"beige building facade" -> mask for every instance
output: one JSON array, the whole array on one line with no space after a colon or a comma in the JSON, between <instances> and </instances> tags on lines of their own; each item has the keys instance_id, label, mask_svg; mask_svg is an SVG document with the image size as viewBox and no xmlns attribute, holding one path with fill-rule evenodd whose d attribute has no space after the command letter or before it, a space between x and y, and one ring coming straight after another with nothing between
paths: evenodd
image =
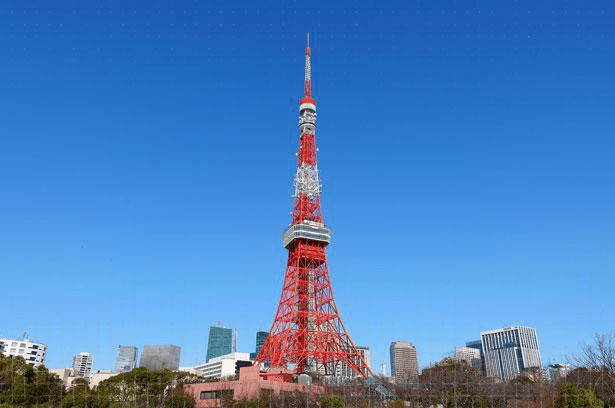
<instances>
[{"instance_id":1,"label":"beige building facade","mask_svg":"<svg viewBox=\"0 0 615 408\"><path fill-rule=\"evenodd\" d=\"M391 370L391 377L393 377L396 382L415 382L418 378L418 355L415 346L408 342L396 341L391 343L390 348Z\"/></svg>"}]
</instances>

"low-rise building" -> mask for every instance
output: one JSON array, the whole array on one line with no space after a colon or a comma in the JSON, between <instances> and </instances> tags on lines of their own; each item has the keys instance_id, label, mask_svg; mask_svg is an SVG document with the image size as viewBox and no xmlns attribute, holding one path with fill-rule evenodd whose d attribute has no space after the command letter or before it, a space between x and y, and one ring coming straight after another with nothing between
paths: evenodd
<instances>
[{"instance_id":1,"label":"low-rise building","mask_svg":"<svg viewBox=\"0 0 615 408\"><path fill-rule=\"evenodd\" d=\"M326 392L323 386L315 385L301 384L290 382L291 375L282 371L271 370L267 373L261 373L257 366L241 367L238 380L212 382L184 385L184 391L195 398L197 408L207 408L220 407L225 399L232 400L253 400L263 397L273 398L282 394L291 394L302 393L308 398L317 399Z\"/></svg>"},{"instance_id":2,"label":"low-rise building","mask_svg":"<svg viewBox=\"0 0 615 408\"><path fill-rule=\"evenodd\" d=\"M192 367L193 371L197 373L205 378L219 378L217 379L226 378L235 375L237 371L237 366L238 362L250 362L249 353L236 352L213 358L212 358L206 363Z\"/></svg>"}]
</instances>

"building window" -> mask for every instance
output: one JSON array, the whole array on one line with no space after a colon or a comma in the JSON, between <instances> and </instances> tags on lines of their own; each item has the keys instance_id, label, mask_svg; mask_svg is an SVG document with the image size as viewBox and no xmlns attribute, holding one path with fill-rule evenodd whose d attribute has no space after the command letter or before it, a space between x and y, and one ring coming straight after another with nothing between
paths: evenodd
<instances>
[{"instance_id":1,"label":"building window","mask_svg":"<svg viewBox=\"0 0 615 408\"><path fill-rule=\"evenodd\" d=\"M200 394L200 399L203 400L226 398L232 399L234 394L234 390L216 390L214 391L202 391Z\"/></svg>"}]
</instances>

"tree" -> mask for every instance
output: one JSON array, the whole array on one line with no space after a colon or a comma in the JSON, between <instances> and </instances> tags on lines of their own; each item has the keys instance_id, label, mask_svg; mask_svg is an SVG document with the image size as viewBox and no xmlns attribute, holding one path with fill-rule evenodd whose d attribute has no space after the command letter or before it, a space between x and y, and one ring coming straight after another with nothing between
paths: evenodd
<instances>
[{"instance_id":1,"label":"tree","mask_svg":"<svg viewBox=\"0 0 615 408\"><path fill-rule=\"evenodd\" d=\"M43 365L39 365L36 369L21 357L5 356L0 353L0 406L20 407L41 406L47 406L54 407L59 404L62 391L62 385L60 380L56 375L50 374L48 370Z\"/></svg>"},{"instance_id":2,"label":"tree","mask_svg":"<svg viewBox=\"0 0 615 408\"><path fill-rule=\"evenodd\" d=\"M166 399L163 404L163 408L193 408L196 406L196 402L193 396L185 393L182 386L178 386L172 391L170 396Z\"/></svg>"},{"instance_id":3,"label":"tree","mask_svg":"<svg viewBox=\"0 0 615 408\"><path fill-rule=\"evenodd\" d=\"M66 393L62 399L62 403L61 404L62 408L88 408L92 407L92 393L89 387L89 384L87 380L83 378L78 378L73 381L72 386Z\"/></svg>"},{"instance_id":4,"label":"tree","mask_svg":"<svg viewBox=\"0 0 615 408\"><path fill-rule=\"evenodd\" d=\"M436 405L440 404L446 407L483 407L487 404L486 401L481 393L479 379L474 368L469 365L464 361L460 361L447 359L431 367L425 368L419 377L419 381L421 385L420 392L420 399L423 406Z\"/></svg>"},{"instance_id":5,"label":"tree","mask_svg":"<svg viewBox=\"0 0 615 408\"><path fill-rule=\"evenodd\" d=\"M574 361L578 366L585 367L591 370L605 371L611 375L615 376L615 332L611 332L606 334L594 334L594 343L589 345L585 345L580 353L574 357Z\"/></svg>"},{"instance_id":6,"label":"tree","mask_svg":"<svg viewBox=\"0 0 615 408\"><path fill-rule=\"evenodd\" d=\"M130 372L117 375L109 378L101 382L97 388L96 402L97 406L104 407L108 406L110 401L112 408L116 405L121 406L126 406L130 403L134 406L141 406L156 407L161 405L165 397L164 392L170 388L177 375L168 369L151 371L145 368L136 368Z\"/></svg>"},{"instance_id":7,"label":"tree","mask_svg":"<svg viewBox=\"0 0 615 408\"><path fill-rule=\"evenodd\" d=\"M321 407L324 408L344 408L344 402L340 396L336 395L328 395L321 398Z\"/></svg>"},{"instance_id":8,"label":"tree","mask_svg":"<svg viewBox=\"0 0 615 408\"><path fill-rule=\"evenodd\" d=\"M611 332L604 334L594 334L593 343L583 347L580 353L573 357L573 361L578 367L567 375L567 381L575 383L579 386L588 387L595 390L597 397L603 399L606 405L610 407L615 407L615 332Z\"/></svg>"},{"instance_id":9,"label":"tree","mask_svg":"<svg viewBox=\"0 0 615 408\"><path fill-rule=\"evenodd\" d=\"M573 384L564 382L560 384L560 395L556 402L556 408L603 408L604 403L601 399L597 397L595 392L593 389L585 387L580 388Z\"/></svg>"}]
</instances>

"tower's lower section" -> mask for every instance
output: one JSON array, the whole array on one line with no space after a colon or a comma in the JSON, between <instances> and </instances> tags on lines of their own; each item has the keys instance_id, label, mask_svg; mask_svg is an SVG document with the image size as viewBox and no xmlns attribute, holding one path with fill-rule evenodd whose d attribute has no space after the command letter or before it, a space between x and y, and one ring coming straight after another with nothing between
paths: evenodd
<instances>
[{"instance_id":1,"label":"tower's lower section","mask_svg":"<svg viewBox=\"0 0 615 408\"><path fill-rule=\"evenodd\" d=\"M259 362L268 362L272 368L283 367L294 369L297 373L314 372L326 375L335 375L344 364L359 375L365 376L371 373L346 332L336 306L327 266L326 247L330 238L330 231L324 227L313 231L303 228L287 230L287 234L296 234L288 239L288 244L289 256L279 306L268 337L256 359ZM304 235L317 233L327 237L318 240L305 238Z\"/></svg>"}]
</instances>

